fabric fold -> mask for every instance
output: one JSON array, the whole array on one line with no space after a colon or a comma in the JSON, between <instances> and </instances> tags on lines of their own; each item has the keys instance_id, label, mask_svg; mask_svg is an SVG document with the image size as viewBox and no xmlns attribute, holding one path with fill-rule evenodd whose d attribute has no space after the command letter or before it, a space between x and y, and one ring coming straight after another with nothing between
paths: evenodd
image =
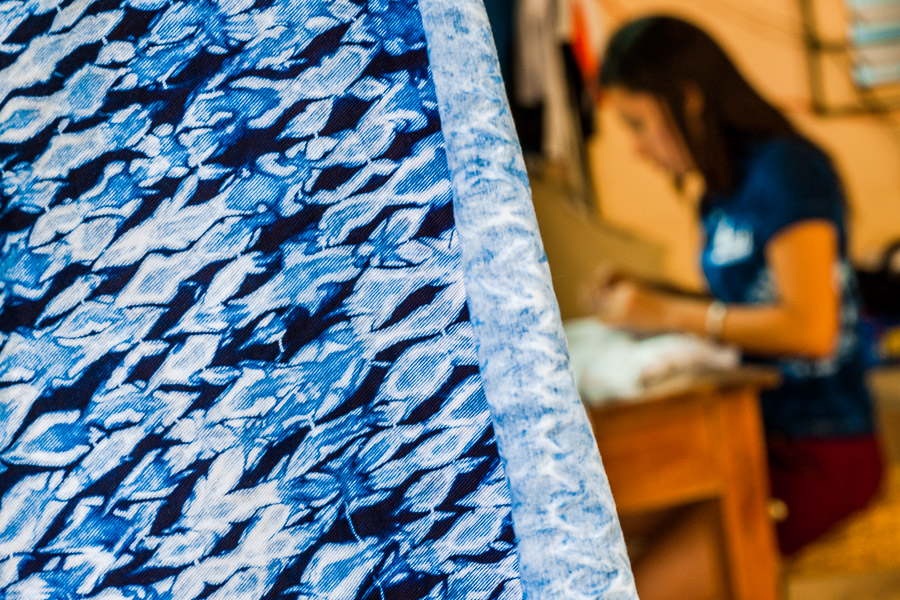
<instances>
[{"instance_id":1,"label":"fabric fold","mask_svg":"<svg viewBox=\"0 0 900 600\"><path fill-rule=\"evenodd\" d=\"M605 473L584 411L575 388L558 311L530 197L527 175L509 112L485 9L478 0L420 0L451 176L457 232L460 239L465 284L486 397L492 413L500 451L509 476L519 557L527 598L635 598L631 571Z\"/></svg>"}]
</instances>

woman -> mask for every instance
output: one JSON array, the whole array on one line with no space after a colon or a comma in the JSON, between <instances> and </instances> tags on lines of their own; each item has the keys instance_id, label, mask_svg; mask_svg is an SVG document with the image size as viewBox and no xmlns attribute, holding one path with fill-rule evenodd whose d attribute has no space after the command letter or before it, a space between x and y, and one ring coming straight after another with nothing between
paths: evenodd
<instances>
[{"instance_id":1,"label":"woman","mask_svg":"<svg viewBox=\"0 0 900 600\"><path fill-rule=\"evenodd\" d=\"M597 286L594 297L596 312L608 323L643 332L680 331L706 335L741 348L749 360L776 366L783 376L783 386L761 396L768 445L772 495L787 504L787 518L776 526L781 552L791 554L851 512L865 505L876 491L881 475L881 460L873 429L869 395L864 385L858 330L858 302L846 252L847 240L841 184L827 156L804 137L745 81L719 46L701 29L673 17L653 16L628 23L610 39L600 77L609 100L633 132L638 152L668 172L678 185L692 171L702 175L706 188L698 210L706 236L701 261L713 302L667 294L628 280ZM665 557L648 557L647 577L642 577L642 559L635 559L635 574L647 597L658 596L648 581L673 569ZM673 597L702 597L694 587L688 595L663 582ZM679 547L660 543L656 548Z\"/></svg>"}]
</instances>

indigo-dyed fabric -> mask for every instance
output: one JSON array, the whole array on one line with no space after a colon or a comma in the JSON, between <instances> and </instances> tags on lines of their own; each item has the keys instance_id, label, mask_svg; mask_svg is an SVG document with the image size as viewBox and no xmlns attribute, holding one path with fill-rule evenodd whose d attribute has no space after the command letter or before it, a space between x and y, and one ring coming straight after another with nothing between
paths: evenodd
<instances>
[{"instance_id":1,"label":"indigo-dyed fabric","mask_svg":"<svg viewBox=\"0 0 900 600\"><path fill-rule=\"evenodd\" d=\"M0 4L0 597L7 599L484 599L633 597L633 588L603 472L572 386L517 150L512 142L482 8L469 0L447 4L433 0L172 1L168 0L21 0ZM447 76L463 58L472 65L461 98ZM516 303L505 306L485 282L492 277ZM498 242L514 252L517 264L499 260ZM430 18L452 8L450 21ZM485 192L498 201L486 210Z\"/></svg>"},{"instance_id":2,"label":"indigo-dyed fabric","mask_svg":"<svg viewBox=\"0 0 900 600\"><path fill-rule=\"evenodd\" d=\"M523 579L529 598L635 598L629 565L602 464L576 391L567 356L563 331L531 202L526 171L504 93L483 6L474 0L434 0L420 3L430 46L431 65L438 96L455 199L456 227L460 237L465 281L487 399L491 409L502 455L508 471Z\"/></svg>"}]
</instances>

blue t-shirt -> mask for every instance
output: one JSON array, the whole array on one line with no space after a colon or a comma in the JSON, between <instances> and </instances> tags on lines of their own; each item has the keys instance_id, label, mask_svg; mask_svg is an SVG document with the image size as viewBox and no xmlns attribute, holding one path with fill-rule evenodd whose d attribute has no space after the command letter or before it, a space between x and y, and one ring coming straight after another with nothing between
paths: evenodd
<instances>
[{"instance_id":1,"label":"blue t-shirt","mask_svg":"<svg viewBox=\"0 0 900 600\"><path fill-rule=\"evenodd\" d=\"M859 301L853 272L847 259L843 193L839 180L827 156L805 141L793 138L780 138L751 145L738 162L735 191L726 195L710 195L704 204L702 219L706 236L701 262L711 293L722 302L742 304L770 304L776 302L777 295L765 256L766 245L787 227L805 220L828 220L837 228L840 243L841 327L839 346L832 356L822 359L809 359L801 357L747 357L748 361L776 366L782 372L783 384L779 389L762 393L762 407L766 431L770 435L831 437L867 434L873 431L870 397L863 381L864 370L859 331Z\"/></svg>"}]
</instances>

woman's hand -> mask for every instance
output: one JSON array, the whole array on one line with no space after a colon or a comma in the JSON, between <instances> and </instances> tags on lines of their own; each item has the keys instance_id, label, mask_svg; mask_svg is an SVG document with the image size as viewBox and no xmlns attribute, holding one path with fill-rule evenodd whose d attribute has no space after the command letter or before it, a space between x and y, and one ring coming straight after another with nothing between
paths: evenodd
<instances>
[{"instance_id":1,"label":"woman's hand","mask_svg":"<svg viewBox=\"0 0 900 600\"><path fill-rule=\"evenodd\" d=\"M594 282L589 289L590 297L588 306L593 313L608 325L643 333L655 332L665 329L663 316L666 309L666 299L665 294L655 291L649 287L633 280L616 277L607 277Z\"/></svg>"},{"instance_id":2,"label":"woman's hand","mask_svg":"<svg viewBox=\"0 0 900 600\"><path fill-rule=\"evenodd\" d=\"M613 264L604 262L600 264L596 267L587 281L582 287L579 298L582 309L586 312L596 315L605 301L611 288L616 284L626 280L625 276L619 272Z\"/></svg>"},{"instance_id":3,"label":"woman's hand","mask_svg":"<svg viewBox=\"0 0 900 600\"><path fill-rule=\"evenodd\" d=\"M666 307L664 295L654 291L646 286L631 280L623 280L610 287L597 313L599 318L609 325L642 333L658 332L664 329L663 322L663 317Z\"/></svg>"}]
</instances>

